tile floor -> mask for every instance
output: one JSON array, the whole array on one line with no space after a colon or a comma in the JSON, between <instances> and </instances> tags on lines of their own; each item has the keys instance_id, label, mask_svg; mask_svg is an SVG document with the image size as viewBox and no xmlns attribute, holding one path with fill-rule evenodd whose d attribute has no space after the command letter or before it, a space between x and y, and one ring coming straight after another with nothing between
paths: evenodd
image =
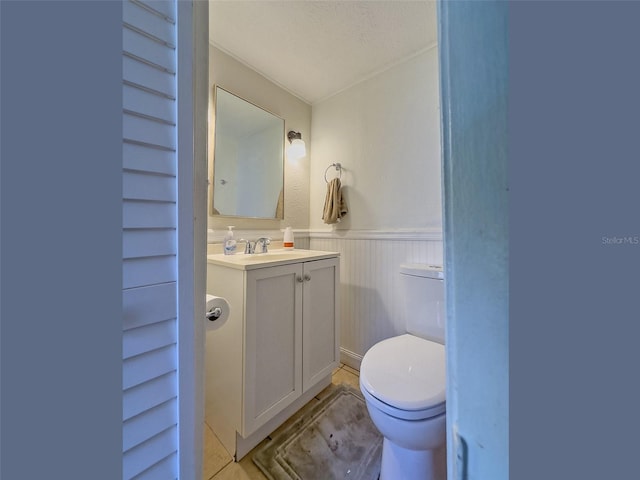
<instances>
[{"instance_id":1,"label":"tile floor","mask_svg":"<svg viewBox=\"0 0 640 480\"><path fill-rule=\"evenodd\" d=\"M236 463L232 461L232 457L228 454L211 429L205 421L204 428L204 437L203 480L268 480L255 465L252 460L253 451L246 455L240 462ZM352 368L341 364L333 373L331 382L335 385L345 383L359 390L359 372ZM318 401L314 397L304 408ZM323 396L321 392L318 396ZM281 428L286 426L286 422ZM262 443L256 447L261 447Z\"/></svg>"}]
</instances>

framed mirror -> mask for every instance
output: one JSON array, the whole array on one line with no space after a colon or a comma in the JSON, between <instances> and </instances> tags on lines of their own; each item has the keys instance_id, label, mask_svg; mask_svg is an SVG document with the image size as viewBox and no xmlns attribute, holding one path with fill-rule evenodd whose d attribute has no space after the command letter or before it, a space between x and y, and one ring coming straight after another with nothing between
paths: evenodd
<instances>
[{"instance_id":1,"label":"framed mirror","mask_svg":"<svg viewBox=\"0 0 640 480\"><path fill-rule=\"evenodd\" d=\"M283 119L216 85L214 89L215 116L212 191L211 215L237 217L280 219L284 218L284 158L285 124Z\"/></svg>"}]
</instances>

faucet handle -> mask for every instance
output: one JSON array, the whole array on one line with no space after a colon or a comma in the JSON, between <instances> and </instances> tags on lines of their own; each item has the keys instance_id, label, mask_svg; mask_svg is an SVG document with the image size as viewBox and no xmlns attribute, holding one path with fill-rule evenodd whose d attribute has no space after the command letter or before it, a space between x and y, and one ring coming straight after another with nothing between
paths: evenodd
<instances>
[{"instance_id":1,"label":"faucet handle","mask_svg":"<svg viewBox=\"0 0 640 480\"><path fill-rule=\"evenodd\" d=\"M254 252L258 245L258 244L262 244L262 252L260 253L268 253L268 246L271 242L271 238L267 237L261 237L255 241L255 243Z\"/></svg>"},{"instance_id":2,"label":"faucet handle","mask_svg":"<svg viewBox=\"0 0 640 480\"><path fill-rule=\"evenodd\" d=\"M239 239L238 242L245 242L245 249L244 253L246 254L250 254L254 253L254 248L252 248L251 243L251 241L244 239Z\"/></svg>"}]
</instances>

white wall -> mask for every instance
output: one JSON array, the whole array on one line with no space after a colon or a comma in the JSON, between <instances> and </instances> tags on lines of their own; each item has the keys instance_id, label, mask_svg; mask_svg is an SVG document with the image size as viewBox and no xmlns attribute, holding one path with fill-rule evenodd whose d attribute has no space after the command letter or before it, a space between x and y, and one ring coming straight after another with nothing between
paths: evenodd
<instances>
[{"instance_id":1,"label":"white wall","mask_svg":"<svg viewBox=\"0 0 640 480\"><path fill-rule=\"evenodd\" d=\"M340 162L344 168L342 184L350 213L335 228L339 230L422 229L441 229L440 146L437 50L435 46L418 55L327 100L313 106L312 140L310 190L310 225L312 229L331 229L321 220L326 188L323 171L332 163ZM327 178L336 174L331 168Z\"/></svg>"},{"instance_id":2,"label":"white wall","mask_svg":"<svg viewBox=\"0 0 640 480\"><path fill-rule=\"evenodd\" d=\"M311 106L288 92L250 68L210 44L209 49L209 68L210 114L209 123L213 126L212 117L213 109L211 92L216 84L245 99L285 119L285 135L290 129L301 132L309 151L311 147ZM232 224L237 226L237 230L257 230L256 234L283 235L278 231L288 225L295 229L307 229L309 224L309 158L294 163L285 161L285 191L284 220L240 219L232 219L209 216L208 225L221 240L227 225ZM213 142L209 140L209 179L212 173Z\"/></svg>"},{"instance_id":3,"label":"white wall","mask_svg":"<svg viewBox=\"0 0 640 480\"><path fill-rule=\"evenodd\" d=\"M441 197L441 173L437 50L434 46L380 74L352 87L325 101L313 106L310 194L311 249L340 251L341 258L341 361L358 369L361 358L372 345L381 340L404 332L405 318L403 308L399 301L400 285L399 265L403 263L443 264ZM323 223L321 218L326 186L324 175L327 166L338 161L344 166L342 181L349 212L342 222L333 227ZM330 168L327 178L335 176L335 170Z\"/></svg>"}]
</instances>

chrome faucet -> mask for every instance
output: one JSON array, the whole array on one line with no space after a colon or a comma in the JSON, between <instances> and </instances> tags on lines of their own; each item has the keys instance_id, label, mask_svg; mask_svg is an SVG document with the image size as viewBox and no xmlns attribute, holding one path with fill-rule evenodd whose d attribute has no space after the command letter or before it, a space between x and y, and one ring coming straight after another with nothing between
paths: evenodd
<instances>
[{"instance_id":1,"label":"chrome faucet","mask_svg":"<svg viewBox=\"0 0 640 480\"><path fill-rule=\"evenodd\" d=\"M255 241L254 248L254 253L268 253L268 246L270 242L271 239L266 237L261 237ZM256 252L257 248L259 244L262 244L262 248L261 252Z\"/></svg>"},{"instance_id":2,"label":"chrome faucet","mask_svg":"<svg viewBox=\"0 0 640 480\"><path fill-rule=\"evenodd\" d=\"M264 253L268 253L268 247L271 239L267 237L261 237L252 243L250 240L241 239L237 241L241 242L244 241L245 243L245 249L244 253L247 254ZM260 243L262 246L260 252L256 252L256 249Z\"/></svg>"}]
</instances>

